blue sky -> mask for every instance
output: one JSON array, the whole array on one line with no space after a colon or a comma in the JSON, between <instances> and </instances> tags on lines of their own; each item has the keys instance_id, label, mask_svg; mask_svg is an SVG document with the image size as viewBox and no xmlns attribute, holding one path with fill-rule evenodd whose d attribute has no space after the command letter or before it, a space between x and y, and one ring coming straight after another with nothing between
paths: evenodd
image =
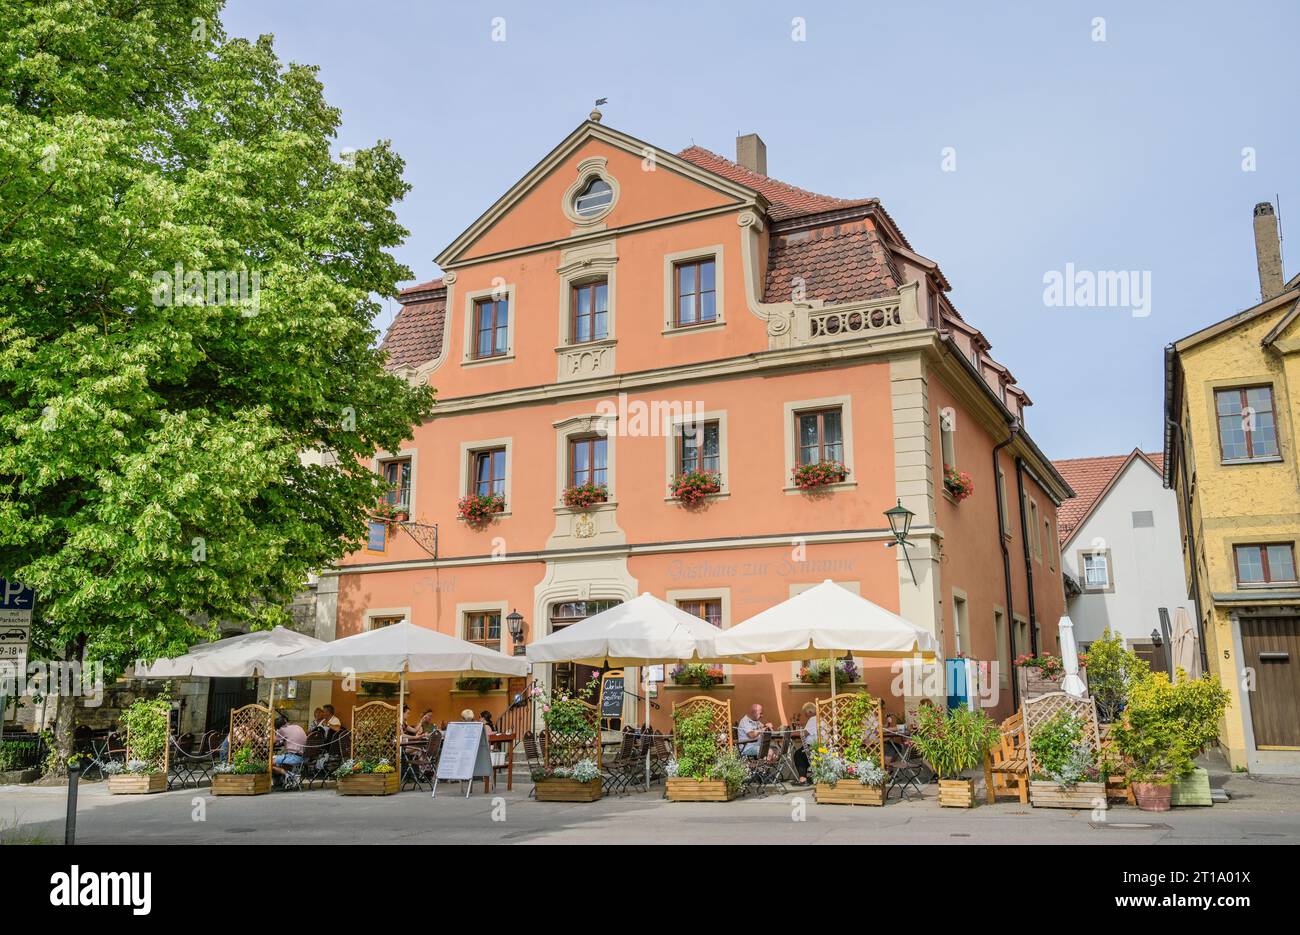
<instances>
[{"instance_id":1,"label":"blue sky","mask_svg":"<svg viewBox=\"0 0 1300 935\"><path fill-rule=\"evenodd\" d=\"M767 142L769 174L805 188L842 197L879 196L917 251L938 261L953 286L950 297L965 318L983 331L1033 400L1026 427L1051 458L1159 449L1162 435L1162 346L1258 301L1251 217L1255 202L1281 197L1286 275L1300 273L1300 128L1294 97L1300 85L1300 3L1178 3L764 2L446 3L316 0L231 0L223 21L233 35L273 34L282 59L318 65L329 101L344 112L339 148L390 139L405 159L412 190L397 211L411 235L397 253L421 280L435 274L432 258L581 121L600 96L607 124L673 151L694 143L733 157L736 133L759 132ZM1136 318L1128 309L1046 307L1044 274L1077 268L1150 272L1150 315ZM492 41L493 18L505 18L505 42ZM1242 171L1246 147L1254 149L1255 171ZM944 171L944 152L955 149L956 171ZM792 39L796 16L804 22L805 41ZM1104 18L1105 41L1094 41L1097 17Z\"/></svg>"}]
</instances>

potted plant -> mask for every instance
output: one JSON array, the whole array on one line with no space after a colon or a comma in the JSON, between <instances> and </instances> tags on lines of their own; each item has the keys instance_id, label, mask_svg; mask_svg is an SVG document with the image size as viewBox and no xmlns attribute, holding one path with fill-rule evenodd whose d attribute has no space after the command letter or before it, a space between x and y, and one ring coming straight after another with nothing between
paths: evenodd
<instances>
[{"instance_id":1,"label":"potted plant","mask_svg":"<svg viewBox=\"0 0 1300 935\"><path fill-rule=\"evenodd\" d=\"M227 762L220 763L215 766L211 789L212 795L254 795L270 793L272 784L268 761L256 758L252 749L245 745Z\"/></svg>"},{"instance_id":2,"label":"potted plant","mask_svg":"<svg viewBox=\"0 0 1300 935\"><path fill-rule=\"evenodd\" d=\"M125 764L112 764L106 769L108 790L112 794L141 794L165 791L167 787L168 744L170 739L170 698L164 695L151 699L138 699L122 713L121 720L126 732L127 760Z\"/></svg>"},{"instance_id":3,"label":"potted plant","mask_svg":"<svg viewBox=\"0 0 1300 935\"><path fill-rule=\"evenodd\" d=\"M593 696L599 683L594 677L584 688L574 693L547 694L537 686L533 687L532 694L540 708L546 729L543 767L533 773L535 799L540 801L590 802L598 800L603 795L603 784L598 763L599 739L598 720L593 717L593 708L586 699Z\"/></svg>"},{"instance_id":4,"label":"potted plant","mask_svg":"<svg viewBox=\"0 0 1300 935\"><path fill-rule=\"evenodd\" d=\"M973 492L973 481L968 473L959 471L948 465L943 466L943 479L944 487L956 502L960 502L970 496Z\"/></svg>"},{"instance_id":5,"label":"potted plant","mask_svg":"<svg viewBox=\"0 0 1300 935\"><path fill-rule=\"evenodd\" d=\"M399 791L399 776L387 757L378 759L354 758L345 759L335 772L336 790L339 795L389 795Z\"/></svg>"},{"instance_id":6,"label":"potted plant","mask_svg":"<svg viewBox=\"0 0 1300 935\"><path fill-rule=\"evenodd\" d=\"M1035 770L1030 779L1030 802L1036 807L1077 808L1106 808L1105 781L1098 763L1097 755L1085 738L1085 723L1083 719L1063 709L1033 732L1030 743Z\"/></svg>"},{"instance_id":7,"label":"potted plant","mask_svg":"<svg viewBox=\"0 0 1300 935\"><path fill-rule=\"evenodd\" d=\"M981 711L973 711L963 706L947 712L932 705L922 705L917 714L918 724L912 739L916 749L938 774L940 790L940 805L969 808L974 806L974 780L962 778L963 772L981 765L990 749L1000 740L1001 735L997 724Z\"/></svg>"},{"instance_id":8,"label":"potted plant","mask_svg":"<svg viewBox=\"0 0 1300 935\"><path fill-rule=\"evenodd\" d=\"M1195 757L1217 737L1217 726L1225 711L1229 696L1210 675L1173 684L1165 672L1146 673L1132 684L1123 719L1113 727L1112 736L1126 768L1131 788L1139 808L1148 811L1166 811L1171 807L1174 782L1193 773Z\"/></svg>"},{"instance_id":9,"label":"potted plant","mask_svg":"<svg viewBox=\"0 0 1300 935\"><path fill-rule=\"evenodd\" d=\"M696 686L705 691L725 682L725 671L724 666L699 663L693 664L678 664L670 671L670 677L675 685Z\"/></svg>"},{"instance_id":10,"label":"potted plant","mask_svg":"<svg viewBox=\"0 0 1300 935\"><path fill-rule=\"evenodd\" d=\"M478 494L471 494L461 498L458 502L458 517L472 527L479 528L490 522L495 516L503 511L505 507L504 497L497 494L482 495Z\"/></svg>"},{"instance_id":11,"label":"potted plant","mask_svg":"<svg viewBox=\"0 0 1300 935\"><path fill-rule=\"evenodd\" d=\"M798 675L798 681L804 684L817 685L829 684L831 669L830 659L819 659L800 667ZM860 682L861 675L854 660L850 658L835 661L837 686L844 686Z\"/></svg>"},{"instance_id":12,"label":"potted plant","mask_svg":"<svg viewBox=\"0 0 1300 935\"><path fill-rule=\"evenodd\" d=\"M792 472L792 482L796 488L803 490L814 490L831 484L843 482L849 473L847 466L841 462L832 460L824 460L796 466Z\"/></svg>"},{"instance_id":13,"label":"potted plant","mask_svg":"<svg viewBox=\"0 0 1300 935\"><path fill-rule=\"evenodd\" d=\"M1106 629L1101 638L1090 644L1086 659L1087 678L1089 693L1096 702L1099 721L1109 723L1116 721L1125 705L1129 689L1133 682L1149 671L1149 664L1126 647L1122 638Z\"/></svg>"},{"instance_id":14,"label":"potted plant","mask_svg":"<svg viewBox=\"0 0 1300 935\"><path fill-rule=\"evenodd\" d=\"M456 679L455 690L465 692L474 692L482 694L497 690L501 687L501 679L488 677L465 677Z\"/></svg>"},{"instance_id":15,"label":"potted plant","mask_svg":"<svg viewBox=\"0 0 1300 935\"><path fill-rule=\"evenodd\" d=\"M675 476L670 486L671 496L684 506L697 506L705 501L708 497L721 492L721 475L715 472L692 470Z\"/></svg>"},{"instance_id":16,"label":"potted plant","mask_svg":"<svg viewBox=\"0 0 1300 935\"><path fill-rule=\"evenodd\" d=\"M598 503L606 502L608 495L608 488L605 483L587 483L568 487L563 491L562 500L566 507L579 510L586 510Z\"/></svg>"},{"instance_id":17,"label":"potted plant","mask_svg":"<svg viewBox=\"0 0 1300 935\"><path fill-rule=\"evenodd\" d=\"M713 727L711 712L701 709L689 712L684 708L674 712L674 741L677 755L667 763L667 798L671 801L728 801L736 797L748 776L748 768L741 757L727 747L725 736L719 737Z\"/></svg>"},{"instance_id":18,"label":"potted plant","mask_svg":"<svg viewBox=\"0 0 1300 935\"><path fill-rule=\"evenodd\" d=\"M818 804L839 804L881 806L885 805L885 787L887 775L873 756L855 760L849 756L837 756L824 747L819 747L812 757L810 770L815 792L815 799Z\"/></svg>"},{"instance_id":19,"label":"potted plant","mask_svg":"<svg viewBox=\"0 0 1300 935\"><path fill-rule=\"evenodd\" d=\"M381 499L371 512L371 518L375 521L390 524L395 521L398 512L396 506L385 499Z\"/></svg>"},{"instance_id":20,"label":"potted plant","mask_svg":"<svg viewBox=\"0 0 1300 935\"><path fill-rule=\"evenodd\" d=\"M592 802L601 798L603 793L603 783L600 769L592 758L585 757L571 766L559 766L535 770L532 777L536 786L536 801L581 802Z\"/></svg>"}]
</instances>

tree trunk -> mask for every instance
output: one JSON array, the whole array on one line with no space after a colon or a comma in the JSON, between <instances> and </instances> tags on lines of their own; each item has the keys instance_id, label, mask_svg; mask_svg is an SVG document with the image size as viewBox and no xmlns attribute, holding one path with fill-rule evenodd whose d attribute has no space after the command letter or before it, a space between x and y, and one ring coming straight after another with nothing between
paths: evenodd
<instances>
[{"instance_id":1,"label":"tree trunk","mask_svg":"<svg viewBox=\"0 0 1300 935\"><path fill-rule=\"evenodd\" d=\"M67 762L74 752L74 735L82 702L81 693L76 693L69 695L59 694L54 728L55 748L58 754L57 764L53 775L65 775ZM86 636L82 635L66 645L63 663L71 665L83 665Z\"/></svg>"}]
</instances>

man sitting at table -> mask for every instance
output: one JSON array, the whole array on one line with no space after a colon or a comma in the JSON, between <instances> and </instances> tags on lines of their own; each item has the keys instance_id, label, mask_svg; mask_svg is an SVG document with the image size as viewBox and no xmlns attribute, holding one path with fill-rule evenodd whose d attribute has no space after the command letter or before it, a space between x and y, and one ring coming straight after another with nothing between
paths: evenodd
<instances>
[{"instance_id":1,"label":"man sitting at table","mask_svg":"<svg viewBox=\"0 0 1300 935\"><path fill-rule=\"evenodd\" d=\"M816 715L816 705L810 701L803 706L802 711L806 718L802 731L803 735L801 747L794 752L793 758L798 779L796 785L808 785L812 753L816 748L818 740L818 719Z\"/></svg>"},{"instance_id":2,"label":"man sitting at table","mask_svg":"<svg viewBox=\"0 0 1300 935\"><path fill-rule=\"evenodd\" d=\"M276 723L276 739L284 744L284 751L273 758L273 772L282 778L287 772L286 768L302 765L306 741L306 733L303 728L290 722L281 714L277 714Z\"/></svg>"},{"instance_id":3,"label":"man sitting at table","mask_svg":"<svg viewBox=\"0 0 1300 935\"><path fill-rule=\"evenodd\" d=\"M762 721L763 708L761 704L756 703L751 706L748 716L742 717L738 725L738 731L741 755L747 757L757 757L759 753L761 736L763 732L772 730L771 724ZM777 752L769 747L768 760L774 760Z\"/></svg>"}]
</instances>

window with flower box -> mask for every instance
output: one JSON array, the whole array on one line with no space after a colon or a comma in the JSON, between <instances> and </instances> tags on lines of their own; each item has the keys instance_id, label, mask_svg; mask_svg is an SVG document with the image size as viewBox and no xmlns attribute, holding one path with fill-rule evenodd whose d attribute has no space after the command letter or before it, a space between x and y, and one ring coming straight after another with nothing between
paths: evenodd
<instances>
[{"instance_id":1,"label":"window with flower box","mask_svg":"<svg viewBox=\"0 0 1300 935\"><path fill-rule=\"evenodd\" d=\"M715 473L721 472L720 431L719 421L713 421L685 423L678 427L677 438L677 473L684 474L696 471Z\"/></svg>"},{"instance_id":2,"label":"window with flower box","mask_svg":"<svg viewBox=\"0 0 1300 935\"><path fill-rule=\"evenodd\" d=\"M483 497L496 495L505 498L506 465L506 449L501 447L471 452L471 488L468 493Z\"/></svg>"},{"instance_id":3,"label":"window with flower box","mask_svg":"<svg viewBox=\"0 0 1300 935\"><path fill-rule=\"evenodd\" d=\"M574 487L589 484L607 484L607 439L602 436L584 436L569 439L569 486Z\"/></svg>"},{"instance_id":4,"label":"window with flower box","mask_svg":"<svg viewBox=\"0 0 1300 935\"><path fill-rule=\"evenodd\" d=\"M381 474L390 488L385 495L385 501L397 511L408 512L410 507L411 463L411 458L401 458L381 462Z\"/></svg>"}]
</instances>

